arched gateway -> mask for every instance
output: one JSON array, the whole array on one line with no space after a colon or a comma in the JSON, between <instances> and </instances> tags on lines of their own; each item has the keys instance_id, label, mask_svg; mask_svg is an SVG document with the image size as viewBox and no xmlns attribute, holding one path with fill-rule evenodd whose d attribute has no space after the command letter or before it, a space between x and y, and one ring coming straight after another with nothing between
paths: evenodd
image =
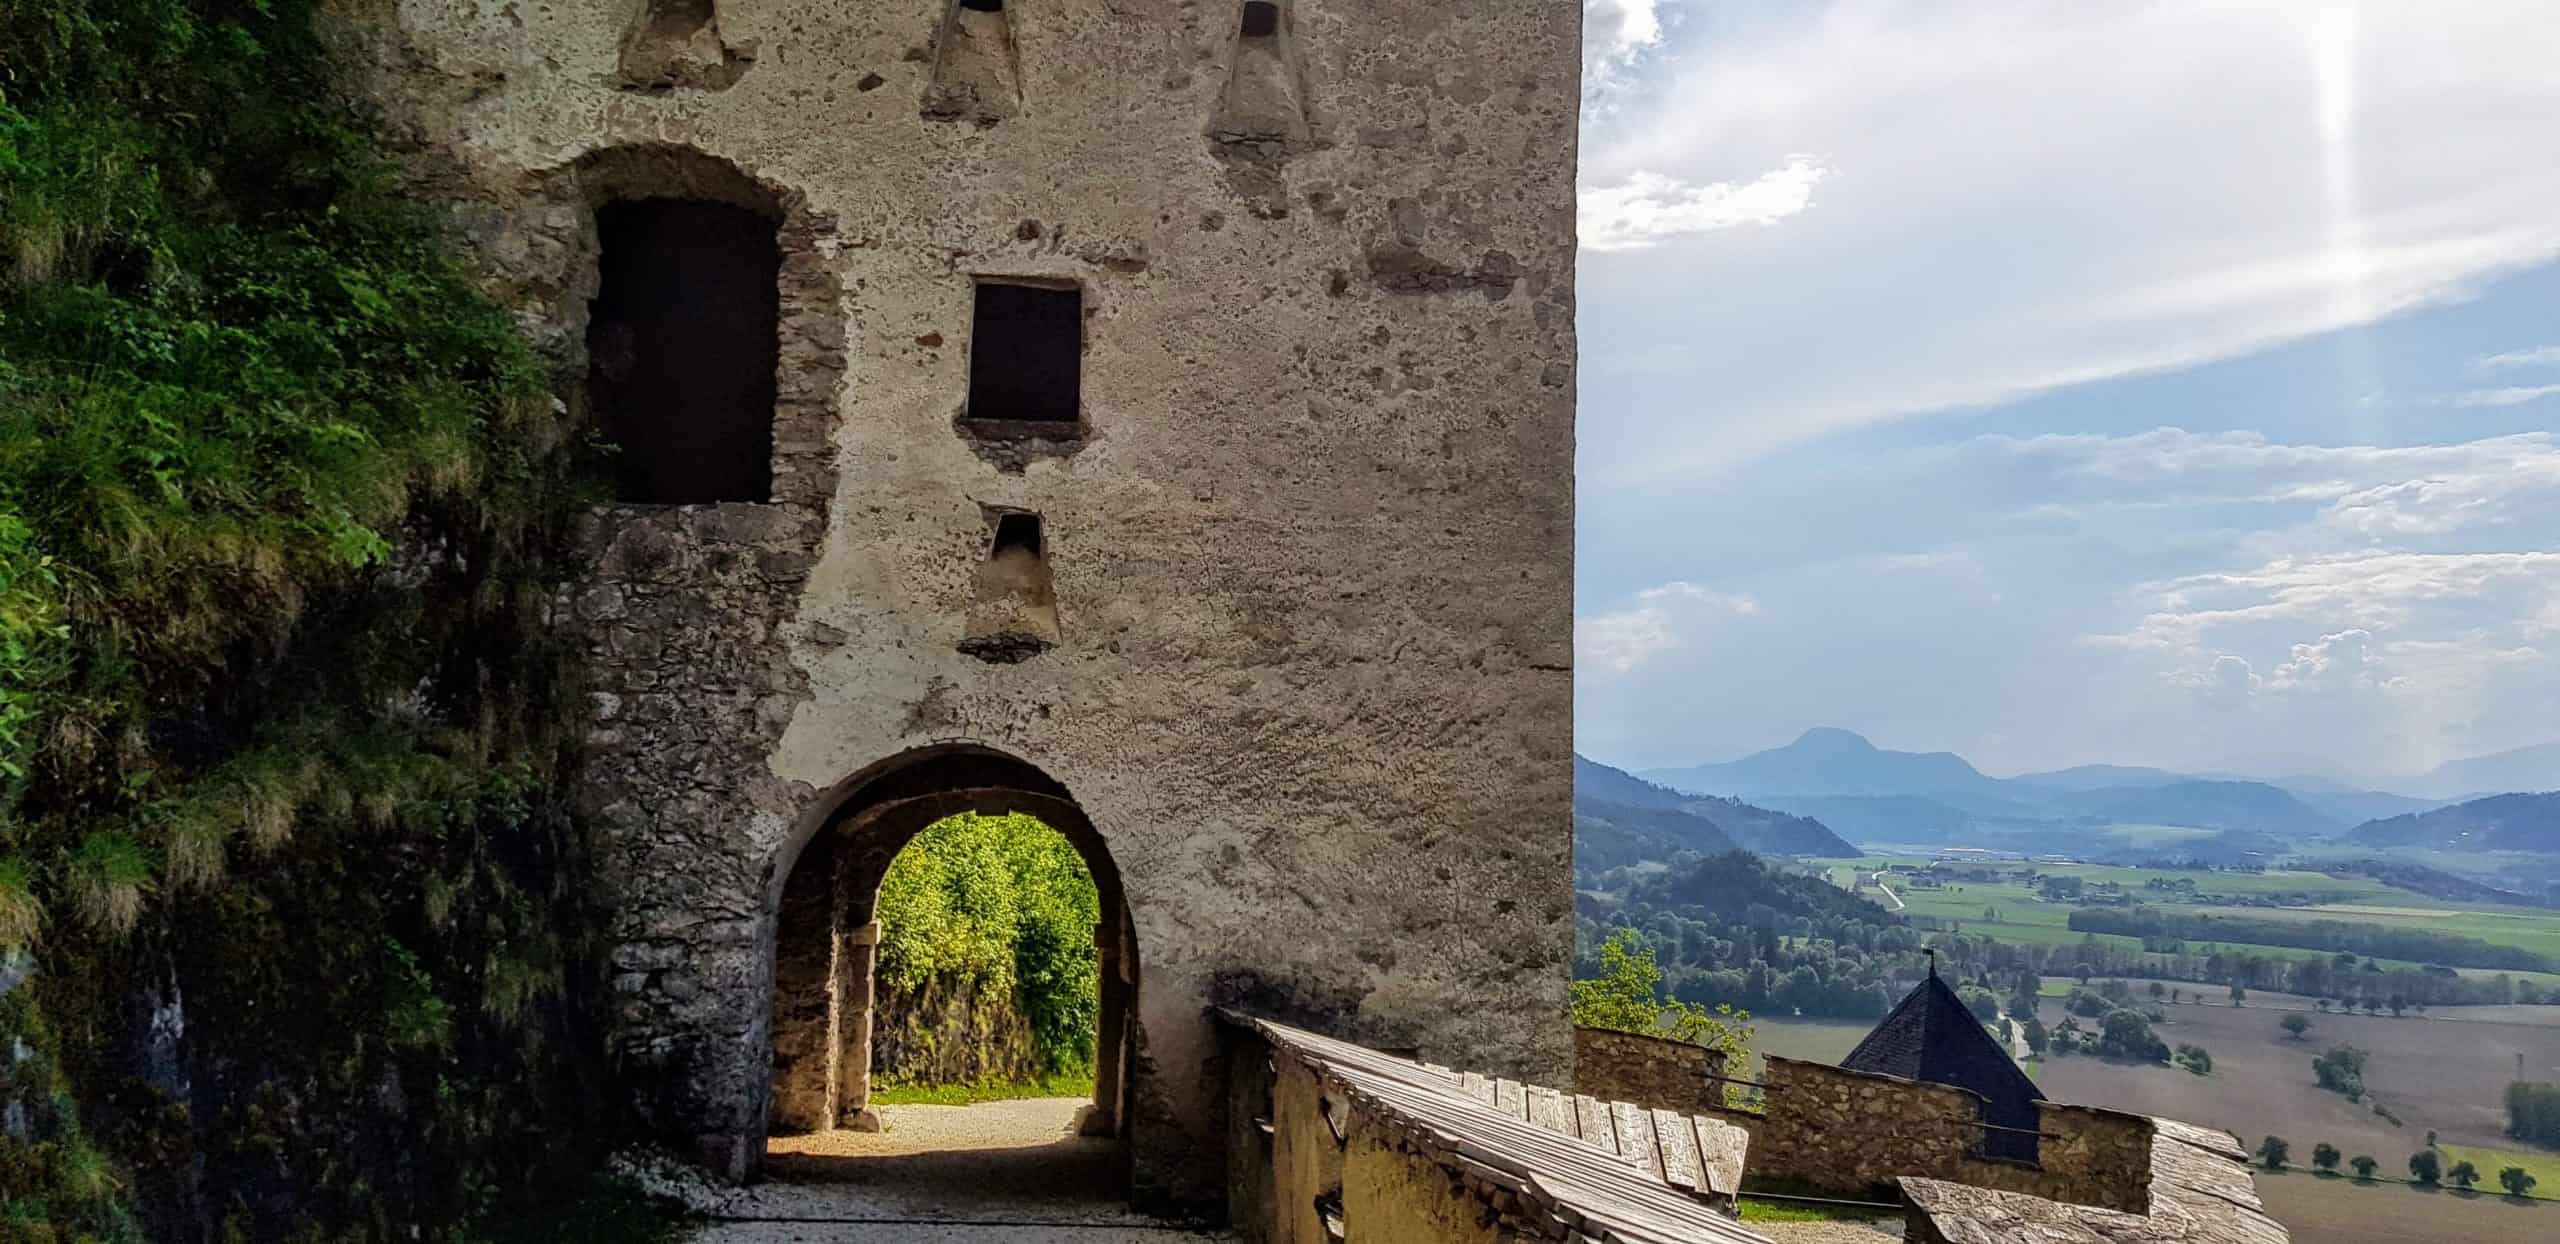
<instances>
[{"instance_id":1,"label":"arched gateway","mask_svg":"<svg viewBox=\"0 0 2560 1244\"><path fill-rule=\"evenodd\" d=\"M1094 1107L1083 1124L1086 1135L1126 1134L1126 1070L1139 972L1125 892L1103 836L1062 786L1029 763L975 745L941 745L912 751L865 769L832 790L778 853L766 909L773 928L771 1029L774 1055L769 1130L780 1133L879 1128L869 1100L878 926L874 909L882 880L899 851L925 828L958 813L1029 813L1060 833L1081 854L1096 885L1101 913L1094 932L1100 978Z\"/></svg>"}]
</instances>

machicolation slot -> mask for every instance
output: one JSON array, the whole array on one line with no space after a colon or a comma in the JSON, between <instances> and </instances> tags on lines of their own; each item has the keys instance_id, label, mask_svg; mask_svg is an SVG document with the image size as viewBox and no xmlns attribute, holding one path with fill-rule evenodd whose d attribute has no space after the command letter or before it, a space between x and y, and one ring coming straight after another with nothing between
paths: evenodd
<instances>
[{"instance_id":1,"label":"machicolation slot","mask_svg":"<svg viewBox=\"0 0 2560 1244\"><path fill-rule=\"evenodd\" d=\"M984 128L1021 111L1020 57L1005 0L951 0L935 42L932 74L920 112L930 120L965 120Z\"/></svg>"},{"instance_id":2,"label":"machicolation slot","mask_svg":"<svg viewBox=\"0 0 2560 1244\"><path fill-rule=\"evenodd\" d=\"M975 577L975 598L959 650L993 664L1016 664L1057 645L1060 637L1052 575L1046 559L1043 524L1039 514L1002 509L992 513L994 525L988 558Z\"/></svg>"},{"instance_id":3,"label":"machicolation slot","mask_svg":"<svg viewBox=\"0 0 2560 1244\"><path fill-rule=\"evenodd\" d=\"M623 89L650 92L681 88L720 90L733 85L753 63L753 51L730 46L720 34L715 0L647 0L635 24L626 34L621 47L618 70Z\"/></svg>"},{"instance_id":4,"label":"machicolation slot","mask_svg":"<svg viewBox=\"0 0 2560 1244\"><path fill-rule=\"evenodd\" d=\"M1237 41L1227 82L1210 128L1212 137L1223 145L1287 144L1309 137L1296 54L1291 45L1282 6L1274 0L1247 0L1240 12Z\"/></svg>"}]
</instances>

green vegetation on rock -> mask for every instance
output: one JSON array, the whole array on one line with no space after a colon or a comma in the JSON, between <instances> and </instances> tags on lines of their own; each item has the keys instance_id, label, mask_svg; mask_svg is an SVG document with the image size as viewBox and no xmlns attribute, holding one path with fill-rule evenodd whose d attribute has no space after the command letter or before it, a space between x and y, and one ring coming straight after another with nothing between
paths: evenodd
<instances>
[{"instance_id":1,"label":"green vegetation on rock","mask_svg":"<svg viewBox=\"0 0 2560 1244\"><path fill-rule=\"evenodd\" d=\"M1001 1085L1090 1081L1100 1006L1094 931L1100 917L1097 889L1084 860L1060 834L1031 816L962 814L932 825L901 851L884 877L876 910L882 933L878 962L880 1066L884 1085L925 1087L952 1080L970 1086L978 1097L1002 1094ZM1020 1044L1020 1057L1006 1057L1008 1044ZM942 1050L954 1041L969 1048Z\"/></svg>"},{"instance_id":2,"label":"green vegetation on rock","mask_svg":"<svg viewBox=\"0 0 2560 1244\"><path fill-rule=\"evenodd\" d=\"M440 247L438 222L408 195L366 117L338 88L316 0L31 0L0 12L0 941L33 970L7 973L5 1031L38 1052L8 1090L32 1124L0 1142L0 1197L12 1226L70 1239L230 1232L246 1238L402 1239L451 1233L512 1203L539 1174L578 1170L612 1122L595 1104L587 869L563 780L581 732L577 695L545 624L573 491L544 377L507 318Z\"/></svg>"}]
</instances>

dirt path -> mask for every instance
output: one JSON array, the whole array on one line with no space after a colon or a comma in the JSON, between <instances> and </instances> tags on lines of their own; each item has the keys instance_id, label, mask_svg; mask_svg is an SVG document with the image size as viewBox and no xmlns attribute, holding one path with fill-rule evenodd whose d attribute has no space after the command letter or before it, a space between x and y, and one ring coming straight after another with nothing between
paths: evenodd
<instances>
[{"instance_id":1,"label":"dirt path","mask_svg":"<svg viewBox=\"0 0 2560 1244\"><path fill-rule=\"evenodd\" d=\"M981 1244L1210 1244L1235 1238L1222 1233L1204 1233L1132 1213L1126 1208L1120 1145L1074 1134L1082 1100L1063 1098L984 1103L970 1107L904 1106L881 1108L888 1129L876 1135L843 1131L774 1141L768 1155L768 1180L726 1205L719 1219L693 1236L693 1244Z\"/></svg>"},{"instance_id":2,"label":"dirt path","mask_svg":"<svg viewBox=\"0 0 2560 1244\"><path fill-rule=\"evenodd\" d=\"M1892 910L1899 912L1905 910L1906 906L1902 899L1884 883L1885 871L1876 871L1871 878L1871 884L1885 896L1892 903Z\"/></svg>"}]
</instances>

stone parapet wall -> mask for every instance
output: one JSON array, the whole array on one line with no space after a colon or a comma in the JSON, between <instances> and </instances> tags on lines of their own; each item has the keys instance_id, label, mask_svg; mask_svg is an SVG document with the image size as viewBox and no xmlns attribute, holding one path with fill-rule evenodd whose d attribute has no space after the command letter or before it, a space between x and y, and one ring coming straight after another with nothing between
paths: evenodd
<instances>
[{"instance_id":1,"label":"stone parapet wall","mask_svg":"<svg viewBox=\"0 0 2560 1244\"><path fill-rule=\"evenodd\" d=\"M2039 1160L2033 1164L1980 1157L1982 1099L1968 1090L1770 1056L1766 1076L1768 1106L1764 1124L1754 1129L1750 1173L1755 1179L1846 1195L1891 1199L1901 1177L1931 1178L2058 1201L2142 1213L2150 1209L2154 1121L2143 1116L2074 1105L2039 1102Z\"/></svg>"},{"instance_id":2,"label":"stone parapet wall","mask_svg":"<svg viewBox=\"0 0 2560 1244\"><path fill-rule=\"evenodd\" d=\"M2034 1167L1996 1162L1967 1162L1959 1178L1978 1186L2026 1193L2049 1199L2144 1214L2150 1210L2155 1126L2149 1117L2091 1107L2040 1102L2039 1160Z\"/></svg>"},{"instance_id":3,"label":"stone parapet wall","mask_svg":"<svg viewBox=\"0 0 2560 1244\"><path fill-rule=\"evenodd\" d=\"M1724 1075L1724 1055L1699 1045L1654 1036L1579 1026L1574 1031L1576 1066L1575 1091L1606 1100L1621 1100L1651 1108L1669 1109L1686 1115L1723 1110L1723 1085L1712 1078Z\"/></svg>"},{"instance_id":4,"label":"stone parapet wall","mask_svg":"<svg viewBox=\"0 0 2560 1244\"><path fill-rule=\"evenodd\" d=\"M1846 1070L1825 1064L1771 1056L1765 1059L1766 1120L1754 1133L1749 1174L1756 1180L1807 1188L1843 1196L1894 1199L1894 1181L1909 1174L1958 1179L1977 1138L1982 1099L1968 1090Z\"/></svg>"}]
</instances>

